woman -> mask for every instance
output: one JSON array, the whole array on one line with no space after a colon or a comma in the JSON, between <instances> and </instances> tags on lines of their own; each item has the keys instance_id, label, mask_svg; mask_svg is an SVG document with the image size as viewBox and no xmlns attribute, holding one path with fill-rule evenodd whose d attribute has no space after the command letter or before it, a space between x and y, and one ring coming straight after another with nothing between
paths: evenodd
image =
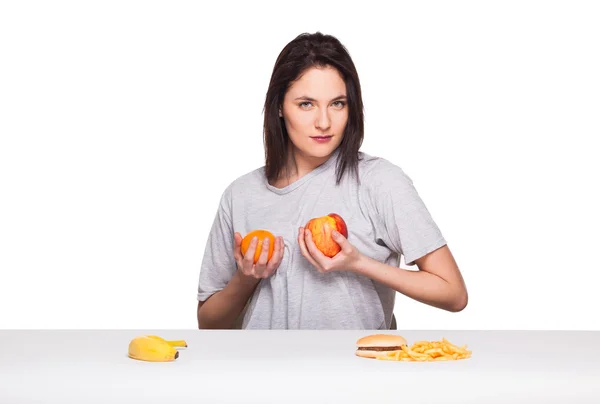
<instances>
[{"instance_id":1,"label":"woman","mask_svg":"<svg viewBox=\"0 0 600 404\"><path fill-rule=\"evenodd\" d=\"M462 310L467 304L467 291L460 272L442 235L406 174L398 167L386 160L359 151L363 138L363 108L360 83L354 64L343 45L334 37L318 33L300 35L284 48L276 61L266 97L264 125L265 165L236 179L224 190L207 242L199 277L197 315L199 328L292 329L389 329L393 327L393 310L396 292L429 305L453 312ZM324 256L316 247L305 225L309 219L338 213L347 223L348 237L334 232L334 239L342 248L332 259ZM242 236L255 229L267 229L276 236L273 256L268 260L268 243L264 244L259 261L253 265L256 239L243 257L241 251ZM401 254L407 265L417 265L418 272L399 268Z\"/></svg>"}]
</instances>

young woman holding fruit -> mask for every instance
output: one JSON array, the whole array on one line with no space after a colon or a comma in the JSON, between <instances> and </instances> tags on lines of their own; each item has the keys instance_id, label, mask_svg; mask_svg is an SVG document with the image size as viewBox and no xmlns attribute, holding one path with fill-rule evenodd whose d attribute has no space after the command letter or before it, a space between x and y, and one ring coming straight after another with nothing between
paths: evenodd
<instances>
[{"instance_id":1,"label":"young woman holding fruit","mask_svg":"<svg viewBox=\"0 0 600 404\"><path fill-rule=\"evenodd\" d=\"M409 178L402 169L386 160L359 151L363 138L363 108L360 83L354 64L343 45L334 37L318 33L299 35L284 48L276 61L266 97L264 125L265 165L236 179L223 192L207 242L199 276L197 317L199 328L290 329L388 329L393 327L393 308L397 292L428 305L452 312L461 311L467 304L467 291L461 273L445 240ZM408 266L417 265L418 271L399 268L401 254Z\"/></svg>"}]
</instances>

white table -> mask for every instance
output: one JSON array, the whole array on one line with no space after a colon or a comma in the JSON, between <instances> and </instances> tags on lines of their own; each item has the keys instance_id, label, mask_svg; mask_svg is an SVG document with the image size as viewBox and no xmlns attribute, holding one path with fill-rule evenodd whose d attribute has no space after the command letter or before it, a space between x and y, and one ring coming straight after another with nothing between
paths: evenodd
<instances>
[{"instance_id":1,"label":"white table","mask_svg":"<svg viewBox=\"0 0 600 404\"><path fill-rule=\"evenodd\" d=\"M471 358L459 361L417 363L384 361L355 357L355 340L373 332L357 331L240 331L174 330L56 331L0 330L0 404L67 403L172 403L176 404L251 403L583 403L600 403L600 332L500 331L391 331L404 336L410 344L418 340L440 340L443 336L456 345L466 344L474 352ZM129 339L142 334L156 334L169 339L185 339L189 346L181 349L179 358L175 362L155 363L132 360L126 356Z\"/></svg>"}]
</instances>

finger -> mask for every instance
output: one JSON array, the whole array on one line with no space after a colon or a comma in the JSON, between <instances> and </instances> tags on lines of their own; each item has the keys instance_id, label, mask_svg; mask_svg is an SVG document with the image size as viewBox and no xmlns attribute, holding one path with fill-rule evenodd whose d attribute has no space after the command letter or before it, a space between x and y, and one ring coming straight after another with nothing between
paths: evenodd
<instances>
[{"instance_id":1,"label":"finger","mask_svg":"<svg viewBox=\"0 0 600 404\"><path fill-rule=\"evenodd\" d=\"M305 242L307 249L310 254L314 259L316 261L322 266L323 262L328 258L317 248L312 239L312 235L310 231L306 230L305 233Z\"/></svg>"},{"instance_id":2,"label":"finger","mask_svg":"<svg viewBox=\"0 0 600 404\"><path fill-rule=\"evenodd\" d=\"M317 262L320 272L326 273L330 271L333 266L332 259L326 256L318 249L316 245L312 239L312 234L310 231L306 231L305 239L305 243L309 253L313 259L313 260ZM340 257L340 255L337 256Z\"/></svg>"},{"instance_id":3,"label":"finger","mask_svg":"<svg viewBox=\"0 0 600 404\"><path fill-rule=\"evenodd\" d=\"M243 261L244 273L251 274L253 271L254 261L254 257L256 249L258 242L258 237L253 237L245 254L242 261Z\"/></svg>"},{"instance_id":4,"label":"finger","mask_svg":"<svg viewBox=\"0 0 600 404\"><path fill-rule=\"evenodd\" d=\"M269 245L270 242L269 238L265 238L262 243L262 247L257 264L262 265L266 265L268 261Z\"/></svg>"},{"instance_id":5,"label":"finger","mask_svg":"<svg viewBox=\"0 0 600 404\"><path fill-rule=\"evenodd\" d=\"M283 236L281 236L277 239L279 239L279 253L277 257L277 259L273 259L273 267L274 267L273 271L277 270L283 260L285 252L285 244Z\"/></svg>"},{"instance_id":6,"label":"finger","mask_svg":"<svg viewBox=\"0 0 600 404\"><path fill-rule=\"evenodd\" d=\"M319 272L323 272L319 264L313 259L308 251L305 241L305 235L304 237L305 232L303 227L300 227L298 235L298 243L302 254Z\"/></svg>"},{"instance_id":7,"label":"finger","mask_svg":"<svg viewBox=\"0 0 600 404\"><path fill-rule=\"evenodd\" d=\"M234 235L234 257L237 262L241 262L242 259L241 246L243 238L239 232L235 232Z\"/></svg>"},{"instance_id":8,"label":"finger","mask_svg":"<svg viewBox=\"0 0 600 404\"><path fill-rule=\"evenodd\" d=\"M348 252L352 247L346 238L339 232L335 230L333 230L331 234L333 240L340 246L342 250Z\"/></svg>"},{"instance_id":9,"label":"finger","mask_svg":"<svg viewBox=\"0 0 600 404\"><path fill-rule=\"evenodd\" d=\"M269 239L265 238L262 243L262 248L260 253L259 258L256 263L255 266L256 275L260 277L261 277L264 272L265 272L267 263L268 262L269 244Z\"/></svg>"},{"instance_id":10,"label":"finger","mask_svg":"<svg viewBox=\"0 0 600 404\"><path fill-rule=\"evenodd\" d=\"M267 264L265 272L263 273L263 277L267 277L274 273L277 268L281 262L283 254L283 237L276 237L274 246L274 250L273 254L271 258Z\"/></svg>"}]
</instances>

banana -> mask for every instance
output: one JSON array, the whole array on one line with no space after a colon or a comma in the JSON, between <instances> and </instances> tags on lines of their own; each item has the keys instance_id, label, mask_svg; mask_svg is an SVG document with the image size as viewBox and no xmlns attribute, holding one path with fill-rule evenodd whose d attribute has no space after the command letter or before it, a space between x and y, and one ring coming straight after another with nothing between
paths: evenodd
<instances>
[{"instance_id":1,"label":"banana","mask_svg":"<svg viewBox=\"0 0 600 404\"><path fill-rule=\"evenodd\" d=\"M188 346L185 340L166 340L158 336L154 335L147 335L147 337L156 339L168 343L170 346L175 347L186 347Z\"/></svg>"},{"instance_id":2,"label":"banana","mask_svg":"<svg viewBox=\"0 0 600 404\"><path fill-rule=\"evenodd\" d=\"M166 342L166 341L145 336L134 337L130 342L128 352L128 356L133 359L155 362L164 362L173 361L179 357L179 352L172 346Z\"/></svg>"}]
</instances>

